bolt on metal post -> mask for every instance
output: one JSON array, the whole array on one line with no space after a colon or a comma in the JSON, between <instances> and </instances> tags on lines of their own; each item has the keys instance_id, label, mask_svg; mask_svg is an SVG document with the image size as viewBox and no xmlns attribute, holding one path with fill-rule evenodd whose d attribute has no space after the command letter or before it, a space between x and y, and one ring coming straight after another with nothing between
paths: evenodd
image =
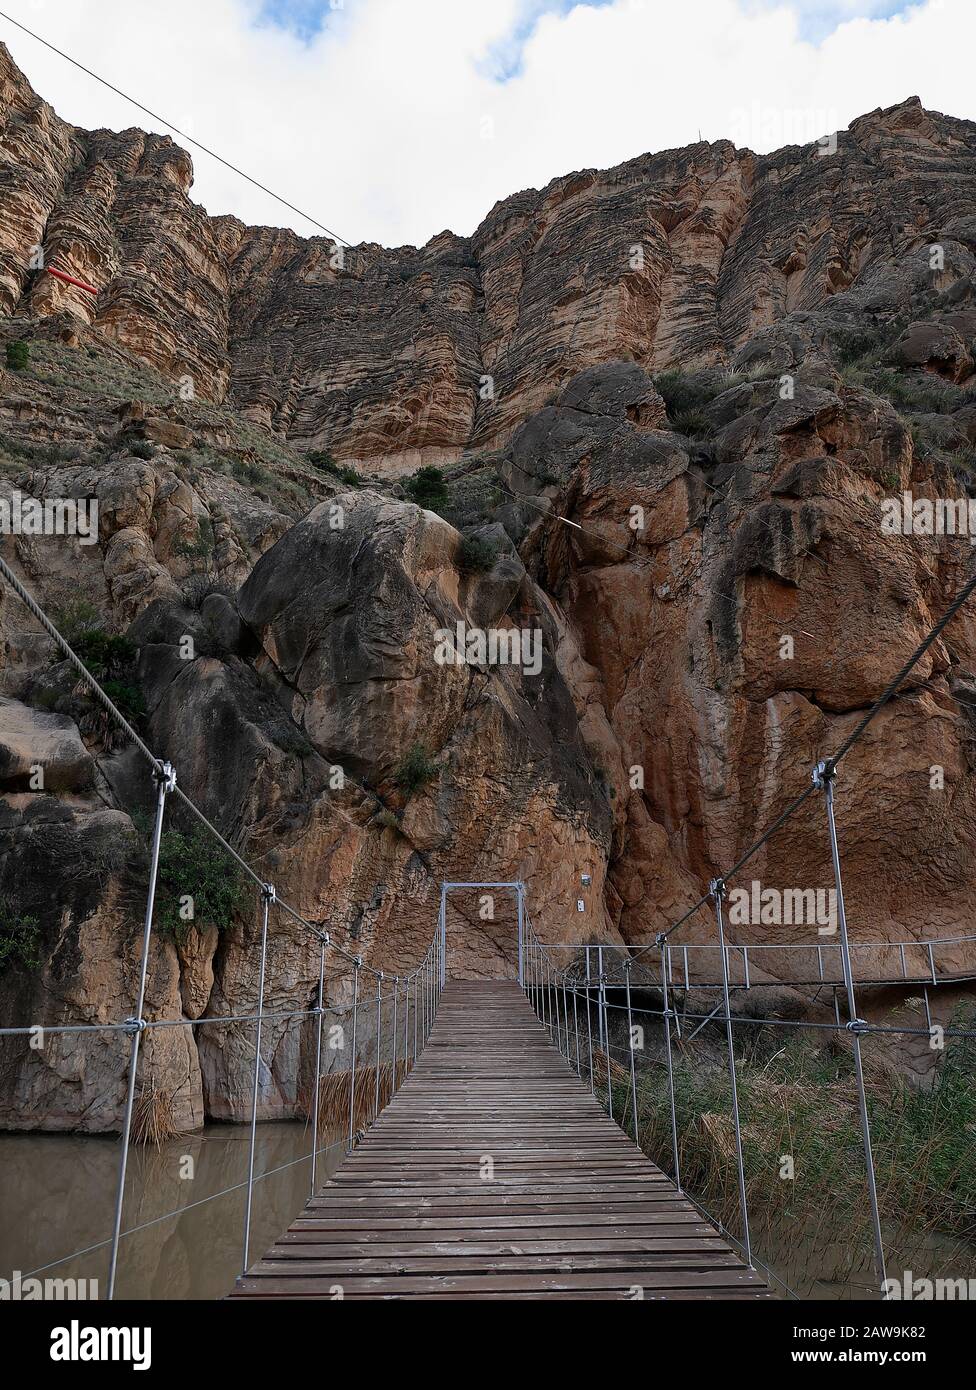
<instances>
[{"instance_id":1,"label":"bolt on metal post","mask_svg":"<svg viewBox=\"0 0 976 1390\"><path fill-rule=\"evenodd\" d=\"M130 1035L128 1081L121 1138L121 1148L106 1299L114 1300L125 1191L125 1186L141 1035L146 1025L143 1018L154 907L166 796L176 788L176 773L168 761L155 768L157 794L142 942L136 1010L136 1014L125 1022Z\"/></svg>"},{"instance_id":2,"label":"bolt on metal post","mask_svg":"<svg viewBox=\"0 0 976 1390\"><path fill-rule=\"evenodd\" d=\"M845 990L847 994L849 1018L847 1029L851 1032L867 1183L874 1239L876 1269L882 1300L886 1301L886 1267L875 1172L861 1050L861 1036L868 1031L868 1025L858 1017L852 969L834 805L835 766L830 761L820 761L812 773L814 785L825 792L828 828L837 900L838 925Z\"/></svg>"},{"instance_id":3,"label":"bolt on metal post","mask_svg":"<svg viewBox=\"0 0 976 1390\"><path fill-rule=\"evenodd\" d=\"M751 1241L746 1191L743 1150L734 1054L733 1029L731 1017L728 960L725 939L722 903L725 893L725 882L719 878L710 883L709 891L714 901L719 941L722 970L726 1033L738 1173L739 1199L743 1233L743 1243L747 1264L752 1265Z\"/></svg>"}]
</instances>

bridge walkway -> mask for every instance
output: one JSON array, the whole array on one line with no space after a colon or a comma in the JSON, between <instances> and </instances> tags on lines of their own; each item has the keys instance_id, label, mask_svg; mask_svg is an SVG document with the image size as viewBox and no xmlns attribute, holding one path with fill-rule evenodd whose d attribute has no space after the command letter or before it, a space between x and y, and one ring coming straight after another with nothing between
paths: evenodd
<instances>
[{"instance_id":1,"label":"bridge walkway","mask_svg":"<svg viewBox=\"0 0 976 1390\"><path fill-rule=\"evenodd\" d=\"M604 1112L588 1088L561 1058L516 982L447 981L430 1038L413 1071L358 1145L275 1245L236 1283L234 1298L481 1299L549 1298L744 1299L773 1297L767 1285Z\"/></svg>"}]
</instances>

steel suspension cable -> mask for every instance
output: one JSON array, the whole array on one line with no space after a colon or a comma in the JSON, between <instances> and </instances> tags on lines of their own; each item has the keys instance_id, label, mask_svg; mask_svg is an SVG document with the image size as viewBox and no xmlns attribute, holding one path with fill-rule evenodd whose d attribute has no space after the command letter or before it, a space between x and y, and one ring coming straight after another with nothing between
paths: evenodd
<instances>
[{"instance_id":1,"label":"steel suspension cable","mask_svg":"<svg viewBox=\"0 0 976 1390\"><path fill-rule=\"evenodd\" d=\"M315 218L231 162L131 96L70 55L1 10L0 17L8 22L148 116L161 124L239 176L283 206L295 213L329 236L336 242L348 247L352 245Z\"/></svg>"}]
</instances>

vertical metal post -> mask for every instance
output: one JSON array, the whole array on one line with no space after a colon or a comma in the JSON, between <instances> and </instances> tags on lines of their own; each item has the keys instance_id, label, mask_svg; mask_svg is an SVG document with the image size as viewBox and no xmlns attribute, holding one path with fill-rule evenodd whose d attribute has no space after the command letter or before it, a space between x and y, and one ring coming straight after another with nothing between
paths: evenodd
<instances>
[{"instance_id":1,"label":"vertical metal post","mask_svg":"<svg viewBox=\"0 0 976 1390\"><path fill-rule=\"evenodd\" d=\"M349 1070L350 1082L349 1127L347 1152L351 1152L354 1144L354 1132L357 1050L358 996L359 990L359 973L362 962L361 957L357 957L354 964L351 1041L351 1061Z\"/></svg>"},{"instance_id":2,"label":"vertical metal post","mask_svg":"<svg viewBox=\"0 0 976 1390\"><path fill-rule=\"evenodd\" d=\"M151 847L149 878L144 918L136 1014L125 1022L131 1038L130 1045L128 1082L121 1138L121 1148L106 1299L114 1299L124 1200L127 1165L141 1036L145 1023L143 1017L154 906L166 796L176 788L176 774L168 761L156 768L154 773L157 791L155 817Z\"/></svg>"},{"instance_id":3,"label":"vertical metal post","mask_svg":"<svg viewBox=\"0 0 976 1390\"><path fill-rule=\"evenodd\" d=\"M628 1047L630 1062L631 1095L635 1144L640 1145L639 1132L636 1077L635 1050L631 1002L631 986L630 981L632 962L628 957L623 963L625 981L628 1036Z\"/></svg>"},{"instance_id":4,"label":"vertical metal post","mask_svg":"<svg viewBox=\"0 0 976 1390\"><path fill-rule=\"evenodd\" d=\"M554 1024L554 1043L558 1050L562 1053L561 1024L559 994L559 973L554 961L551 968L553 1020Z\"/></svg>"},{"instance_id":5,"label":"vertical metal post","mask_svg":"<svg viewBox=\"0 0 976 1390\"><path fill-rule=\"evenodd\" d=\"M373 1123L379 1114L380 1087L381 1045L382 1015L382 985L385 973L379 971L377 981L376 1047L374 1099Z\"/></svg>"},{"instance_id":6,"label":"vertical metal post","mask_svg":"<svg viewBox=\"0 0 976 1390\"><path fill-rule=\"evenodd\" d=\"M397 1088L397 1055L398 1033L398 1004L399 976L394 976L393 1008L392 1025L392 1068L391 1099Z\"/></svg>"},{"instance_id":7,"label":"vertical metal post","mask_svg":"<svg viewBox=\"0 0 976 1390\"><path fill-rule=\"evenodd\" d=\"M674 1178L677 1189L681 1192L681 1185L674 1082L671 1030L671 1012L668 979L668 966L665 958L666 946L666 938L662 932L657 938L661 953L661 970L663 1005L663 1021L665 1030L666 1050L672 1135Z\"/></svg>"},{"instance_id":8,"label":"vertical metal post","mask_svg":"<svg viewBox=\"0 0 976 1390\"><path fill-rule=\"evenodd\" d=\"M519 881L516 888L517 900L518 930L518 979L519 985L524 987L525 974L524 967L524 885Z\"/></svg>"},{"instance_id":9,"label":"vertical metal post","mask_svg":"<svg viewBox=\"0 0 976 1390\"><path fill-rule=\"evenodd\" d=\"M550 957L548 961L549 969L549 1022L552 1028L552 1041L554 1046L559 1048L559 985L556 979L556 968ZM546 951L546 956L550 955Z\"/></svg>"},{"instance_id":10,"label":"vertical metal post","mask_svg":"<svg viewBox=\"0 0 976 1390\"><path fill-rule=\"evenodd\" d=\"M426 1042L427 1030L427 1009L428 1005L427 992L427 978L429 953L422 966L418 982L420 999L420 1050L422 1051Z\"/></svg>"},{"instance_id":11,"label":"vertical metal post","mask_svg":"<svg viewBox=\"0 0 976 1390\"><path fill-rule=\"evenodd\" d=\"M262 893L262 924L259 981L259 998L256 1028L254 1068L253 1072L248 1174L243 1241L242 1274L246 1274L248 1268L256 1138L257 1109L260 1074L268 929L270 905L275 901L275 889L271 884L265 884Z\"/></svg>"},{"instance_id":12,"label":"vertical metal post","mask_svg":"<svg viewBox=\"0 0 976 1390\"><path fill-rule=\"evenodd\" d=\"M743 1242L747 1263L752 1266L751 1243L747 1203L741 1130L730 1004L728 957L725 941L722 901L725 893L724 881L716 879L709 886L715 905L722 970L724 1003L732 1103L738 1171L739 1198L743 1233Z\"/></svg>"},{"instance_id":13,"label":"vertical metal post","mask_svg":"<svg viewBox=\"0 0 976 1390\"><path fill-rule=\"evenodd\" d=\"M310 1195L314 1196L316 1188L316 1172L317 1166L321 1076L322 1036L323 1031L325 955L329 939L329 934L324 932L321 936L320 967L317 1008L316 1060L313 1097L311 1174L310 1181Z\"/></svg>"},{"instance_id":14,"label":"vertical metal post","mask_svg":"<svg viewBox=\"0 0 976 1390\"><path fill-rule=\"evenodd\" d=\"M404 1076L406 1078L409 1052L409 976L404 979L404 1024L403 1047L403 1070Z\"/></svg>"},{"instance_id":15,"label":"vertical metal post","mask_svg":"<svg viewBox=\"0 0 976 1390\"><path fill-rule=\"evenodd\" d=\"M439 983L442 988L444 984L446 972L446 886L442 884L439 920L439 957Z\"/></svg>"},{"instance_id":16,"label":"vertical metal post","mask_svg":"<svg viewBox=\"0 0 976 1390\"><path fill-rule=\"evenodd\" d=\"M597 947L597 962L598 982L599 988L598 995L598 999L602 1000L603 994L603 952L602 947ZM603 1017L602 1002L598 1011L598 1040L602 1050L604 1043L603 1025L604 1021Z\"/></svg>"},{"instance_id":17,"label":"vertical metal post","mask_svg":"<svg viewBox=\"0 0 976 1390\"><path fill-rule=\"evenodd\" d=\"M550 977L552 988L552 1014L554 1026L554 1042L558 1050L562 1052L561 1028L559 998L559 981L558 972L553 961L551 966Z\"/></svg>"},{"instance_id":18,"label":"vertical metal post","mask_svg":"<svg viewBox=\"0 0 976 1390\"><path fill-rule=\"evenodd\" d=\"M413 979L414 999L413 1020L414 1024L413 1035L413 1061L415 1066L417 1060L419 1049L419 1017L420 1013L419 1004L419 995L421 972L418 970Z\"/></svg>"},{"instance_id":19,"label":"vertical metal post","mask_svg":"<svg viewBox=\"0 0 976 1390\"><path fill-rule=\"evenodd\" d=\"M592 1010L590 990L591 984L590 959L590 949L588 945L585 949L586 977L587 1019L587 1036L589 1059L589 1069L591 1094L595 1094L594 1068L593 1061L592 1018Z\"/></svg>"},{"instance_id":20,"label":"vertical metal post","mask_svg":"<svg viewBox=\"0 0 976 1390\"><path fill-rule=\"evenodd\" d=\"M613 1119L612 1085L610 1047L605 978L603 967L603 952L601 946L598 950L599 970L599 993L601 1020L601 1036L603 1041L606 1063L608 1096L607 1094L608 1112Z\"/></svg>"},{"instance_id":21,"label":"vertical metal post","mask_svg":"<svg viewBox=\"0 0 976 1390\"><path fill-rule=\"evenodd\" d=\"M575 1066L578 1076L581 1076L579 1029L577 996L578 992L577 987L577 983L574 979L572 992L575 1042Z\"/></svg>"},{"instance_id":22,"label":"vertical metal post","mask_svg":"<svg viewBox=\"0 0 976 1390\"><path fill-rule=\"evenodd\" d=\"M876 1269L882 1300L887 1300L885 1258L877 1192L861 1050L861 1034L868 1032L868 1025L858 1018L852 970L834 806L834 782L836 770L830 763L820 762L814 770L813 779L816 786L825 791L829 835L836 891L842 964L849 1014L847 1029L851 1032L868 1190L874 1236Z\"/></svg>"}]
</instances>

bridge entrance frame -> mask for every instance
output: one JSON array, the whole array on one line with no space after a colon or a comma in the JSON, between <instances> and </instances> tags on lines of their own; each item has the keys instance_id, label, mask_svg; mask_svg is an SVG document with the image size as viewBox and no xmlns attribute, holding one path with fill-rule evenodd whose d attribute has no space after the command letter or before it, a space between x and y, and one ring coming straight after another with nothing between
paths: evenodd
<instances>
[{"instance_id":1,"label":"bridge entrance frame","mask_svg":"<svg viewBox=\"0 0 976 1390\"><path fill-rule=\"evenodd\" d=\"M519 880L504 882L480 882L442 881L438 925L440 948L440 984L442 989L446 981L447 942L446 938L447 902L448 893L453 890L477 889L514 892L516 897L517 918L518 984L523 987L525 982L524 960L525 944L525 883Z\"/></svg>"}]
</instances>

